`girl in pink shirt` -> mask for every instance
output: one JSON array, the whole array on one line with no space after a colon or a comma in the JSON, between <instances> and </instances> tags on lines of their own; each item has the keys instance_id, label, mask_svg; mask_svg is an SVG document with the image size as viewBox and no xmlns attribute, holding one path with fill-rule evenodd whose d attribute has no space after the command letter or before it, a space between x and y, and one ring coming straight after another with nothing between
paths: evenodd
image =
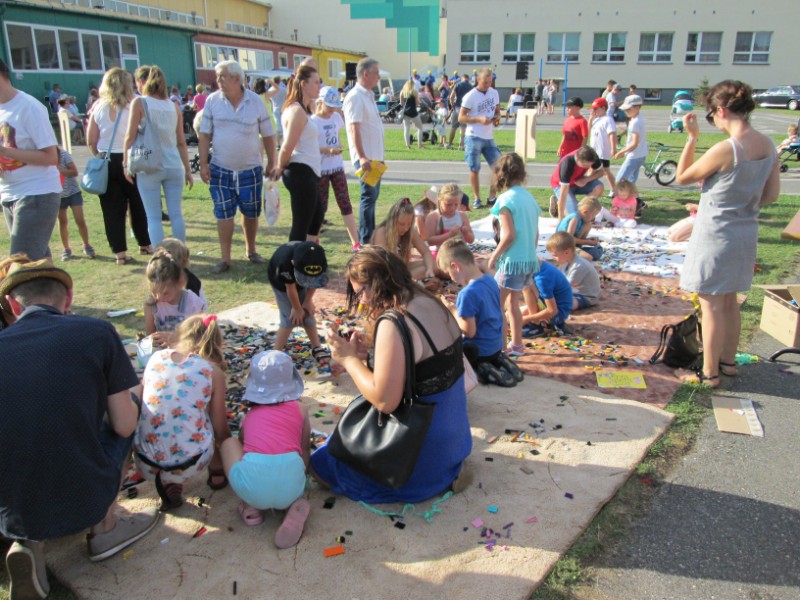
<instances>
[{"instance_id":1,"label":"girl in pink shirt","mask_svg":"<svg viewBox=\"0 0 800 600\"><path fill-rule=\"evenodd\" d=\"M302 380L288 355L279 351L271 350L257 354L252 358L243 399L252 405L243 421L239 439L233 437L225 441L220 450L225 471L232 488L241 499L239 512L246 525L254 526L263 522L263 509L286 509L286 516L274 535L277 548L288 548L296 545L302 534L304 525L310 511L310 505L302 496L304 492L310 451L310 427L307 412L298 402L304 388Z\"/></svg>"},{"instance_id":2,"label":"girl in pink shirt","mask_svg":"<svg viewBox=\"0 0 800 600\"><path fill-rule=\"evenodd\" d=\"M627 180L623 179L617 182L615 199L613 199L611 212L622 220L633 220L635 225L635 220L637 204L636 200L638 193L636 185Z\"/></svg>"}]
</instances>

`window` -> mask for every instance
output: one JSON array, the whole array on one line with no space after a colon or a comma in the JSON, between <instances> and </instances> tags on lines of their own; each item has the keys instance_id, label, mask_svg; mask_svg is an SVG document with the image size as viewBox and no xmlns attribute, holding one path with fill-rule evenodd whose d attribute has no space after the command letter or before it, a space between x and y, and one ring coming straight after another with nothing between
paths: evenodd
<instances>
[{"instance_id":1,"label":"window","mask_svg":"<svg viewBox=\"0 0 800 600\"><path fill-rule=\"evenodd\" d=\"M644 101L661 101L662 92L662 88L645 88Z\"/></svg>"},{"instance_id":2,"label":"window","mask_svg":"<svg viewBox=\"0 0 800 600\"><path fill-rule=\"evenodd\" d=\"M624 62L625 54L626 38L627 34L623 32L617 32L615 33L595 33L593 44L592 62L612 62L619 63Z\"/></svg>"},{"instance_id":3,"label":"window","mask_svg":"<svg viewBox=\"0 0 800 600\"><path fill-rule=\"evenodd\" d=\"M640 37L640 45L639 49L638 62L643 63L672 63L672 57L673 33L668 33L660 32L658 33L642 33Z\"/></svg>"},{"instance_id":4,"label":"window","mask_svg":"<svg viewBox=\"0 0 800 600\"><path fill-rule=\"evenodd\" d=\"M288 54L284 52L279 52L278 54L278 58L279 68L286 69L288 69Z\"/></svg>"},{"instance_id":5,"label":"window","mask_svg":"<svg viewBox=\"0 0 800 600\"><path fill-rule=\"evenodd\" d=\"M101 53L100 48L100 40L99 35L82 33L81 35L83 50L85 70L98 71L102 72L103 70Z\"/></svg>"},{"instance_id":6,"label":"window","mask_svg":"<svg viewBox=\"0 0 800 600\"><path fill-rule=\"evenodd\" d=\"M81 57L80 38L78 31L66 30L59 30L59 43L63 70L68 71L81 71L83 68Z\"/></svg>"},{"instance_id":7,"label":"window","mask_svg":"<svg viewBox=\"0 0 800 600\"><path fill-rule=\"evenodd\" d=\"M343 70L342 65L342 59L328 59L328 78L330 79L337 80L340 72Z\"/></svg>"},{"instance_id":8,"label":"window","mask_svg":"<svg viewBox=\"0 0 800 600\"><path fill-rule=\"evenodd\" d=\"M268 70L272 70L274 67L274 59L272 51L258 51L256 54L256 68L261 71Z\"/></svg>"},{"instance_id":9,"label":"window","mask_svg":"<svg viewBox=\"0 0 800 600\"><path fill-rule=\"evenodd\" d=\"M36 50L39 69L55 70L59 69L59 60L56 42L56 30L35 29Z\"/></svg>"},{"instance_id":10,"label":"window","mask_svg":"<svg viewBox=\"0 0 800 600\"><path fill-rule=\"evenodd\" d=\"M528 62L534 62L534 50L535 34L531 33L529 34L504 34L504 40L503 63Z\"/></svg>"},{"instance_id":11,"label":"window","mask_svg":"<svg viewBox=\"0 0 800 600\"><path fill-rule=\"evenodd\" d=\"M566 60L573 62L577 62L579 58L580 33L548 33L548 45L547 62L563 62Z\"/></svg>"},{"instance_id":12,"label":"window","mask_svg":"<svg viewBox=\"0 0 800 600\"><path fill-rule=\"evenodd\" d=\"M120 49L119 36L115 35L104 34L101 36L102 42L104 69L107 70L113 67L121 67L121 54Z\"/></svg>"},{"instance_id":13,"label":"window","mask_svg":"<svg viewBox=\"0 0 800 600\"><path fill-rule=\"evenodd\" d=\"M697 32L688 34L685 63L720 63L720 55L722 32Z\"/></svg>"},{"instance_id":14,"label":"window","mask_svg":"<svg viewBox=\"0 0 800 600\"><path fill-rule=\"evenodd\" d=\"M461 47L460 62L465 63L490 62L490 58L491 34L461 34Z\"/></svg>"},{"instance_id":15,"label":"window","mask_svg":"<svg viewBox=\"0 0 800 600\"><path fill-rule=\"evenodd\" d=\"M32 32L31 28L27 26L7 25L7 32L8 43L11 56L12 68L15 70L36 70L36 60Z\"/></svg>"},{"instance_id":16,"label":"window","mask_svg":"<svg viewBox=\"0 0 800 600\"><path fill-rule=\"evenodd\" d=\"M299 66L302 62L310 57L306 55L302 55L296 54L294 55L293 56L293 65L295 69Z\"/></svg>"},{"instance_id":17,"label":"window","mask_svg":"<svg viewBox=\"0 0 800 600\"><path fill-rule=\"evenodd\" d=\"M771 43L771 38L772 32L738 32L736 38L733 63L768 63Z\"/></svg>"}]
</instances>

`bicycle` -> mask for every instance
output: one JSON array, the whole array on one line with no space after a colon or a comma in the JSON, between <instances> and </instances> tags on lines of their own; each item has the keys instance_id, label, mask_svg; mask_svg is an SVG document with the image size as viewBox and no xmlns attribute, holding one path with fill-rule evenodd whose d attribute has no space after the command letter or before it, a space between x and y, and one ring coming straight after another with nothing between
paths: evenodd
<instances>
[{"instance_id":1,"label":"bicycle","mask_svg":"<svg viewBox=\"0 0 800 600\"><path fill-rule=\"evenodd\" d=\"M655 177L657 182L664 186L668 186L675 181L677 173L677 162L673 160L666 160L659 162L661 155L664 151L668 151L670 147L658 142L650 144L650 148L658 150L653 160L648 163L647 160L643 165L645 175L649 178Z\"/></svg>"}]
</instances>

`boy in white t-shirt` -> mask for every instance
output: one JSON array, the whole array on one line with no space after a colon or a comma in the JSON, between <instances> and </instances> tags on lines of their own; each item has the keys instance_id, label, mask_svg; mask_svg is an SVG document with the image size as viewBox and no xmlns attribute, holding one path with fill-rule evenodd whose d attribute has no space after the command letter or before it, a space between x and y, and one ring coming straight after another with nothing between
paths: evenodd
<instances>
[{"instance_id":1,"label":"boy in white t-shirt","mask_svg":"<svg viewBox=\"0 0 800 600\"><path fill-rule=\"evenodd\" d=\"M591 105L591 112L589 121L590 133L590 145L596 152L602 164L604 174L608 181L610 190L614 192L616 184L615 178L610 167L610 161L616 150L617 140L616 136L617 128L616 123L612 117L608 115L608 102L602 98L596 98Z\"/></svg>"},{"instance_id":2,"label":"boy in white t-shirt","mask_svg":"<svg viewBox=\"0 0 800 600\"><path fill-rule=\"evenodd\" d=\"M626 97L620 109L624 111L629 120L626 146L615 153L613 158L620 158L624 156L625 160L617 175L618 180L625 179L633 183L637 181L640 168L645 162L648 152L647 138L644 118L640 115L643 99L638 95L631 95ZM637 217L644 205L641 200L637 198Z\"/></svg>"}]
</instances>

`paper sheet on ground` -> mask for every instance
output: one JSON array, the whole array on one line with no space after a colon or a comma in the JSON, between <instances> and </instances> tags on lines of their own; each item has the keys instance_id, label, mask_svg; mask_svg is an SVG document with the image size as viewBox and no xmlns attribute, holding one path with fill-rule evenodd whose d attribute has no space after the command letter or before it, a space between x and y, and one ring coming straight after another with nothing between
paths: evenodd
<instances>
[{"instance_id":1,"label":"paper sheet on ground","mask_svg":"<svg viewBox=\"0 0 800 600\"><path fill-rule=\"evenodd\" d=\"M643 374L640 372L602 370L596 372L596 376L599 387L609 389L620 388L646 389L646 383Z\"/></svg>"},{"instance_id":2,"label":"paper sheet on ground","mask_svg":"<svg viewBox=\"0 0 800 600\"><path fill-rule=\"evenodd\" d=\"M636 229L610 228L593 229L589 236L599 238L605 249L605 255L598 263L605 269L665 277L679 277L688 242L673 243L667 240L668 227L639 224ZM492 215L470 222L475 235L478 248L494 249L495 245L493 240ZM547 241L555 231L558 219L541 217L539 221L539 244L537 249L540 259L552 259L545 246Z\"/></svg>"}]
</instances>

